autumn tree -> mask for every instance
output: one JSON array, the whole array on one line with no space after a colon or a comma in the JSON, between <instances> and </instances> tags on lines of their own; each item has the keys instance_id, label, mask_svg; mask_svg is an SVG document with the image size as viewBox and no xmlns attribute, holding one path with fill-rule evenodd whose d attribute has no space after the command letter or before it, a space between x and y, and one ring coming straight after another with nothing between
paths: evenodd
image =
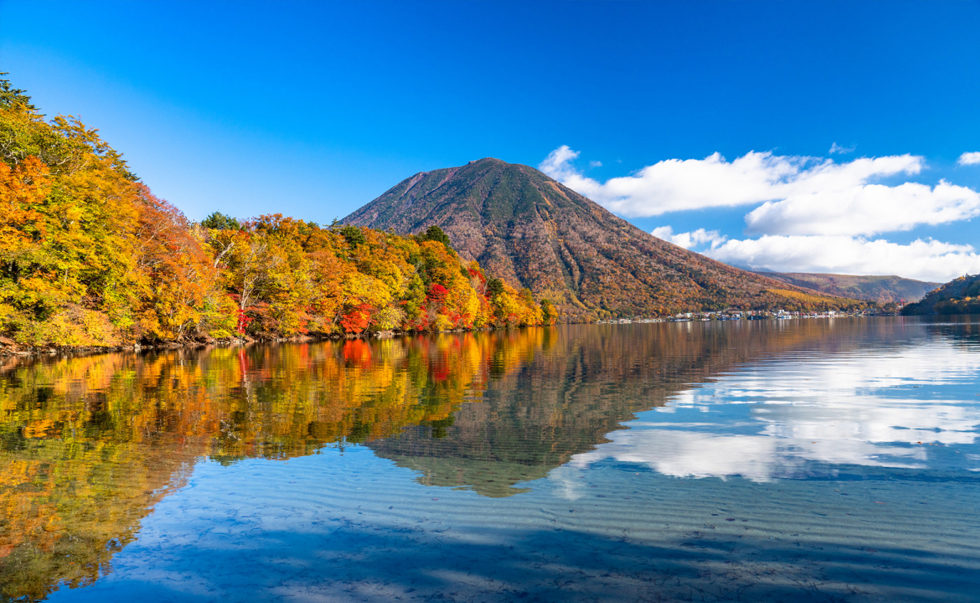
<instances>
[{"instance_id":1,"label":"autumn tree","mask_svg":"<svg viewBox=\"0 0 980 603\"><path fill-rule=\"evenodd\" d=\"M209 215L201 222L201 226L210 230L241 230L242 226L238 220L234 218L218 212L214 212Z\"/></svg>"},{"instance_id":2,"label":"autumn tree","mask_svg":"<svg viewBox=\"0 0 980 603\"><path fill-rule=\"evenodd\" d=\"M448 248L452 248L451 241L448 235L437 225L433 225L428 228L424 234L419 237L419 241L433 241L441 243Z\"/></svg>"},{"instance_id":3,"label":"autumn tree","mask_svg":"<svg viewBox=\"0 0 980 603\"><path fill-rule=\"evenodd\" d=\"M75 118L58 116L49 123L6 85L4 101L0 109L0 156L5 164L1 222L5 224L2 246L6 266L0 284L1 303L8 307L2 328L24 344L58 342L69 345L109 345L133 338L139 279L134 259L134 237L138 215L138 191L132 175L121 156Z\"/></svg>"},{"instance_id":4,"label":"autumn tree","mask_svg":"<svg viewBox=\"0 0 980 603\"><path fill-rule=\"evenodd\" d=\"M231 336L234 324L231 300L224 292L220 282L221 275L212 255L200 240L203 234L194 231L185 216L172 205L154 196L147 187L140 185L141 204L139 215L137 235L137 259L143 287L141 325L145 337L182 341L191 337L210 336Z\"/></svg>"}]
</instances>

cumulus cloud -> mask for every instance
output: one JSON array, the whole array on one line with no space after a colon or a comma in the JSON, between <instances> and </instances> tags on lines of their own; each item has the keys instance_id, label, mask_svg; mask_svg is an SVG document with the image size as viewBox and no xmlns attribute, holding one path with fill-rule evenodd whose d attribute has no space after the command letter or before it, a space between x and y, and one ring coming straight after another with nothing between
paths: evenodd
<instances>
[{"instance_id":1,"label":"cumulus cloud","mask_svg":"<svg viewBox=\"0 0 980 603\"><path fill-rule=\"evenodd\" d=\"M780 272L811 272L822 273L895 275L935 282L945 282L962 275L980 273L980 256L971 245L960 245L931 240L916 240L906 245L898 244L881 239L873 240L858 237L840 236L763 236L757 239L729 240L701 252L719 261L758 270L764 269Z\"/></svg>"},{"instance_id":2,"label":"cumulus cloud","mask_svg":"<svg viewBox=\"0 0 980 603\"><path fill-rule=\"evenodd\" d=\"M980 164L980 152L966 152L961 155L958 159L957 163L962 166L971 165L975 165Z\"/></svg>"},{"instance_id":3,"label":"cumulus cloud","mask_svg":"<svg viewBox=\"0 0 980 603\"><path fill-rule=\"evenodd\" d=\"M907 231L919 225L938 225L968 219L980 215L980 193L967 188L942 181L933 187L917 183L904 183L897 186L870 184L823 190L818 188L775 202L766 202L745 217L749 233L793 235L870 235L882 232Z\"/></svg>"},{"instance_id":4,"label":"cumulus cloud","mask_svg":"<svg viewBox=\"0 0 980 603\"><path fill-rule=\"evenodd\" d=\"M539 167L543 172L582 194L621 214L634 217L659 215L671 211L750 204L779 198L769 189L780 181L799 172L801 159L776 157L769 153L750 153L729 163L718 152L702 160L666 160L644 168L634 175L610 179L604 184L582 175L571 163L580 154L563 145L552 152Z\"/></svg>"},{"instance_id":5,"label":"cumulus cloud","mask_svg":"<svg viewBox=\"0 0 980 603\"><path fill-rule=\"evenodd\" d=\"M695 250L720 261L754 269L847 274L893 274L943 283L963 274L980 272L980 255L972 245L920 239L907 244L897 244L875 236L885 232L908 231L920 226L947 224L980 216L980 192L944 181L931 185L908 181L926 169L924 157L906 154L837 162L827 159L776 155L770 152L750 152L729 162L717 152L703 159L659 161L630 175L601 182L586 176L572 164L580 154L565 145L554 150L540 166L542 171L615 212L630 217L650 217L674 211L755 205L745 216L746 234L759 238L734 239L706 229L675 233L669 225L657 228L651 234L685 248ZM980 152L962 154L959 165L980 164ZM835 143L831 150L834 154L849 151Z\"/></svg>"},{"instance_id":6,"label":"cumulus cloud","mask_svg":"<svg viewBox=\"0 0 980 603\"><path fill-rule=\"evenodd\" d=\"M579 152L571 150L567 145L563 145L552 151L539 166L539 169L546 174L563 183L577 175L577 172L570 163L579 156Z\"/></svg>"},{"instance_id":7,"label":"cumulus cloud","mask_svg":"<svg viewBox=\"0 0 980 603\"><path fill-rule=\"evenodd\" d=\"M770 152L750 152L729 162L717 152L703 159L660 161L629 176L614 178L602 183L584 175L571 164L580 154L563 145L551 153L539 167L543 172L615 212L628 217L651 217L674 211L763 204L746 218L751 232L774 235L868 235L897 230L908 230L920 224L943 224L980 215L980 194L971 189L942 182L933 187L911 182L889 185L879 183L882 178L916 176L925 168L924 158L910 154L858 159L843 163L806 157L778 156Z\"/></svg>"},{"instance_id":8,"label":"cumulus cloud","mask_svg":"<svg viewBox=\"0 0 980 603\"><path fill-rule=\"evenodd\" d=\"M718 230L707 231L703 228L690 232L680 233L674 234L671 226L663 226L653 230L651 234L686 249L705 244L710 244L713 249L728 239L722 236Z\"/></svg>"},{"instance_id":9,"label":"cumulus cloud","mask_svg":"<svg viewBox=\"0 0 980 603\"><path fill-rule=\"evenodd\" d=\"M834 142L829 150L829 154L845 154L853 152L856 148L854 146L848 147L841 146Z\"/></svg>"},{"instance_id":10,"label":"cumulus cloud","mask_svg":"<svg viewBox=\"0 0 980 603\"><path fill-rule=\"evenodd\" d=\"M594 160L589 162L589 164L591 168L595 168L602 167L602 162L597 160Z\"/></svg>"}]
</instances>

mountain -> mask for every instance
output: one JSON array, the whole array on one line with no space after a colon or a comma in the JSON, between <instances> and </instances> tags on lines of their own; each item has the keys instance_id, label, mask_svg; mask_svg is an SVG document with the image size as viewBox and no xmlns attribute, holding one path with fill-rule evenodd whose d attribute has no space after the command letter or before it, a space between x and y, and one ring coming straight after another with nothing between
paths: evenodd
<instances>
[{"instance_id":1,"label":"mountain","mask_svg":"<svg viewBox=\"0 0 980 603\"><path fill-rule=\"evenodd\" d=\"M342 221L349 224L412 234L437 224L448 234L456 250L466 260L476 259L487 271L531 290L537 299L548 298L557 305L567 321L612 316L648 316L700 310L823 307L854 307L857 302L823 297L812 291L729 266L658 239L622 220L595 203L530 167L487 158L462 166L419 173L403 181Z\"/></svg>"},{"instance_id":2,"label":"mountain","mask_svg":"<svg viewBox=\"0 0 980 603\"><path fill-rule=\"evenodd\" d=\"M920 302L905 306L902 310L903 315L959 314L980 314L980 274L976 275L959 277L926 295Z\"/></svg>"},{"instance_id":3,"label":"mountain","mask_svg":"<svg viewBox=\"0 0 980 603\"><path fill-rule=\"evenodd\" d=\"M865 276L825 274L759 272L758 274L793 285L810 289L830 295L855 299L874 301L882 304L904 300L911 302L920 300L929 292L939 287L941 283L926 282L894 276Z\"/></svg>"}]
</instances>

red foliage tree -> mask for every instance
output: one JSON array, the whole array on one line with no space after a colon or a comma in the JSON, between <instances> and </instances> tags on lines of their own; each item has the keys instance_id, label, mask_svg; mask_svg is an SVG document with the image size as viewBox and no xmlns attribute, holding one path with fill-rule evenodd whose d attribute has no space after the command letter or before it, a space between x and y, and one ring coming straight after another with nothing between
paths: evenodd
<instances>
[{"instance_id":1,"label":"red foliage tree","mask_svg":"<svg viewBox=\"0 0 980 603\"><path fill-rule=\"evenodd\" d=\"M356 307L347 313L341 318L340 323L346 333L353 334L358 334L365 330L370 323L371 313L372 308L365 303Z\"/></svg>"}]
</instances>

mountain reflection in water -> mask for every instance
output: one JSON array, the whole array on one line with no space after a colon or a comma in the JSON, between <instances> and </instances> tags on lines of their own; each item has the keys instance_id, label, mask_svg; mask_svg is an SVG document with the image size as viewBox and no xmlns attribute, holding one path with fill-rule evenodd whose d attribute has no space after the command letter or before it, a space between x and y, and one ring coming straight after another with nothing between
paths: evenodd
<instances>
[{"instance_id":1,"label":"mountain reflection in water","mask_svg":"<svg viewBox=\"0 0 980 603\"><path fill-rule=\"evenodd\" d=\"M418 472L421 484L470 489L483 496L506 498L534 487L520 484L549 476L558 466L583 467L606 459L647 464L665 475L702 477L739 475L758 481L819 473L834 465L931 468L930 457L914 442L973 443L980 421L977 406L902 396L902 389L939 383L977 383L979 346L976 325L935 326L938 335L922 346L922 331L899 321L868 320L560 327L383 340L271 345L26 361L8 358L0 368L0 585L6 598L41 599L61 585L86 586L111 570L111 557L136 538L141 522L165 496L182 486L200 458L228 464L247 458L285 459L312 454L325 446L367 445L376 455ZM816 382L811 392L791 377L805 369ZM815 366L806 364L814 354L839 360ZM976 459L960 458L957 467L978 471ZM878 355L863 358L860 352L871 347ZM667 412L671 420L653 420Z\"/></svg>"}]
</instances>

